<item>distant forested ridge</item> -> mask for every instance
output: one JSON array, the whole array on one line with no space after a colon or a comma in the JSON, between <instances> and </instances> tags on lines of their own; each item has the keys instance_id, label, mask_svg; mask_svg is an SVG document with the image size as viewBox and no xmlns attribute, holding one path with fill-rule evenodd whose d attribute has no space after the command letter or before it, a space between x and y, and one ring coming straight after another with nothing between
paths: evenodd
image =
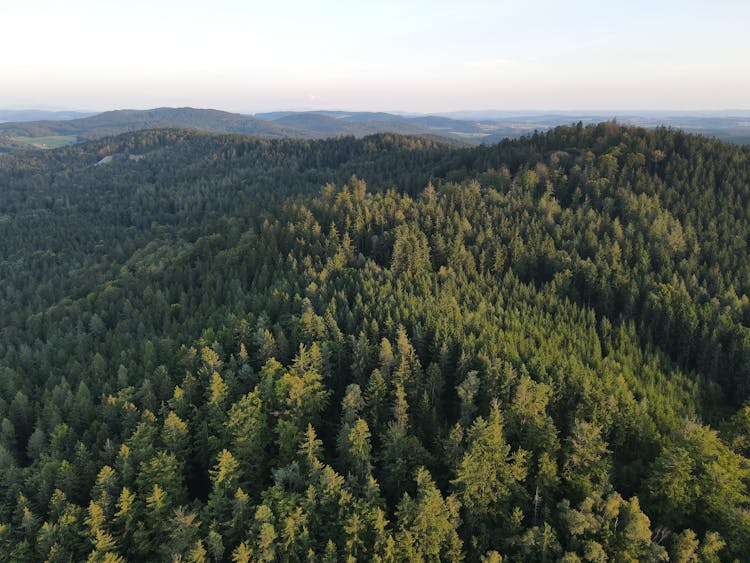
<instances>
[{"instance_id":1,"label":"distant forested ridge","mask_svg":"<svg viewBox=\"0 0 750 563\"><path fill-rule=\"evenodd\" d=\"M515 139L536 131L546 131L559 125L582 120L583 124L597 123L616 116L626 124L646 127L667 126L739 144L750 144L750 115L746 112L688 112L684 115L674 112L622 112L584 113L459 112L441 115L411 115L380 112L318 111L282 111L247 115L211 109L185 107L179 108L163 107L145 110L116 110L93 114L70 112L9 111L0 109L0 154L26 151L32 148L51 149L129 132L159 128L187 128L205 132L255 135L270 138L318 139L351 136L359 138L376 134L396 134L416 136L457 146L490 145L505 139Z\"/></svg>"},{"instance_id":2,"label":"distant forested ridge","mask_svg":"<svg viewBox=\"0 0 750 563\"><path fill-rule=\"evenodd\" d=\"M464 145L497 135L519 136L518 129L497 124L435 117L407 117L384 113L377 113L308 112L284 114L261 114L257 117L212 109L163 107L147 110L116 110L70 119L56 119L4 122L0 110L0 151L15 152L31 147L47 148L106 137L123 133L158 128L187 128L206 132L254 135L272 138L320 139L347 136L361 137L377 133L396 133L421 136Z\"/></svg>"},{"instance_id":3,"label":"distant forested ridge","mask_svg":"<svg viewBox=\"0 0 750 563\"><path fill-rule=\"evenodd\" d=\"M745 561L750 553L750 149L661 128L649 131L607 123L564 127L491 146L458 148L425 139L387 135L314 141L256 138L170 129L140 131L57 149L0 155L0 561Z\"/></svg>"}]
</instances>

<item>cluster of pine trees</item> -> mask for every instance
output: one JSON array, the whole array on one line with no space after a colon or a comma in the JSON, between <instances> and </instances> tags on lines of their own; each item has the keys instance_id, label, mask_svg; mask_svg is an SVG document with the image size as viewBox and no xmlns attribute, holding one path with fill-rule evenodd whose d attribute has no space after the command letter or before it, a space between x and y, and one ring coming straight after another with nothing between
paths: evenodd
<instances>
[{"instance_id":1,"label":"cluster of pine trees","mask_svg":"<svg viewBox=\"0 0 750 563\"><path fill-rule=\"evenodd\" d=\"M631 561L726 561L750 559L750 238L750 150L664 129L648 131L607 124L567 127L490 147L459 149L397 136L319 141L263 140L168 130L141 132L49 152L0 157L0 464L0 561ZM111 163L92 166L107 154Z\"/></svg>"}]
</instances>

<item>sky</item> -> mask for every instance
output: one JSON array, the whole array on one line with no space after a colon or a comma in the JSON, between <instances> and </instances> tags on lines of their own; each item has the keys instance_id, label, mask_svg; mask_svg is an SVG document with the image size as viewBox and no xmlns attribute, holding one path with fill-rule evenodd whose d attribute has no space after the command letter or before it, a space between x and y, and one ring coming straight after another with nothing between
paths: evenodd
<instances>
[{"instance_id":1,"label":"sky","mask_svg":"<svg viewBox=\"0 0 750 563\"><path fill-rule=\"evenodd\" d=\"M291 109L328 109L436 112L459 110L632 110L645 109L708 110L750 107L750 1L630 0L583 1L495 0L377 0L319 1L265 0L160 1L156 0L0 0L0 108L75 109L97 111L122 108L209 107L246 113Z\"/></svg>"}]
</instances>

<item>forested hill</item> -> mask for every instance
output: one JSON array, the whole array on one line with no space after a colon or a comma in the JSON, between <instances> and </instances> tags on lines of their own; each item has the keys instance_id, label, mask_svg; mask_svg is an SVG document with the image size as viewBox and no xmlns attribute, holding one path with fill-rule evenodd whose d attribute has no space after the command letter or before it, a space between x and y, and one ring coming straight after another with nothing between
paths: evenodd
<instances>
[{"instance_id":1,"label":"forested hill","mask_svg":"<svg viewBox=\"0 0 750 563\"><path fill-rule=\"evenodd\" d=\"M661 128L650 131L605 124L568 127L488 147L456 148L423 139L386 135L318 141L274 140L173 130L142 131L58 149L0 156L0 561L502 561L729 561L750 559L750 224L750 150Z\"/></svg>"},{"instance_id":2,"label":"forested hill","mask_svg":"<svg viewBox=\"0 0 750 563\"><path fill-rule=\"evenodd\" d=\"M482 129L491 125L467 121L446 119L436 124L424 118L409 118L388 114L358 114L362 119L347 115L308 113L286 115L279 118L266 114L261 118L211 109L166 107L147 110L115 110L73 119L55 119L20 122L0 123L0 151L15 152L29 147L48 148L130 132L158 128L188 128L206 132L242 134L276 138L287 137L301 139L327 138L345 136L362 137L369 134L390 132L434 138L455 144L465 144L471 140L475 142L488 134Z\"/></svg>"},{"instance_id":3,"label":"forested hill","mask_svg":"<svg viewBox=\"0 0 750 563\"><path fill-rule=\"evenodd\" d=\"M273 137L291 136L304 137L313 136L293 128L286 128L271 122L239 114L210 109L182 108L156 108L151 110L116 110L79 118L64 120L46 120L4 123L0 124L0 135L10 137L75 136L85 139L94 139L126 132L163 127L183 127L216 132L249 134Z\"/></svg>"}]
</instances>

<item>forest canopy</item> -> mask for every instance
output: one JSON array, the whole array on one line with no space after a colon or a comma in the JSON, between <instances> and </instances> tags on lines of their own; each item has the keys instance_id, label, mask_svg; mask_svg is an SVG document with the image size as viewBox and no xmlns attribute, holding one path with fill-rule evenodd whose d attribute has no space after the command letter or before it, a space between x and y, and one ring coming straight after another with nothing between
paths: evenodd
<instances>
[{"instance_id":1,"label":"forest canopy","mask_svg":"<svg viewBox=\"0 0 750 563\"><path fill-rule=\"evenodd\" d=\"M168 129L143 131L53 150L0 156L0 561L606 561L729 561L750 559L750 149L663 128L649 131L610 123L564 127L487 147L457 148L424 139L387 135L319 141L273 140Z\"/></svg>"}]
</instances>

